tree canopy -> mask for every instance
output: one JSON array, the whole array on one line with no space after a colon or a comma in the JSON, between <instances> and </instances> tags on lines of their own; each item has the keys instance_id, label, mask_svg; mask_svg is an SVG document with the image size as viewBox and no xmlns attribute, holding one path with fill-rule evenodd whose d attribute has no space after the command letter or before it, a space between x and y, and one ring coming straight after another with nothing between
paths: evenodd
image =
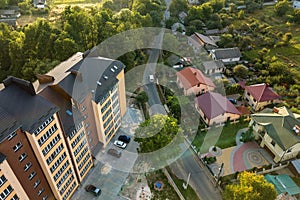
<instances>
[{"instance_id":1,"label":"tree canopy","mask_svg":"<svg viewBox=\"0 0 300 200\"><path fill-rule=\"evenodd\" d=\"M140 143L140 145L139 152L143 153L152 152L162 148L171 142L174 136L178 133L179 129L179 127L177 123L177 121L174 117L166 116L168 115L156 114L158 115L153 115L150 119L146 120L139 125L135 132L135 141Z\"/></svg>"},{"instance_id":2,"label":"tree canopy","mask_svg":"<svg viewBox=\"0 0 300 200\"><path fill-rule=\"evenodd\" d=\"M236 184L227 185L224 191L223 195L223 199L226 200L259 200L274 199L277 197L277 193L274 186L270 183L267 182L262 175L257 175L254 173L246 172L242 172L238 177L239 182L240 183Z\"/></svg>"}]
</instances>

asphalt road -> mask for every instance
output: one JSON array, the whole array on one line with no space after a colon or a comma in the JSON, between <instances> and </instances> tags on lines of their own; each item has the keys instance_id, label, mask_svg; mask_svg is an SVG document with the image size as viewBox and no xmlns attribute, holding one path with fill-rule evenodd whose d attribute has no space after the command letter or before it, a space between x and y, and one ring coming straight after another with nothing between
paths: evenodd
<instances>
[{"instance_id":1,"label":"asphalt road","mask_svg":"<svg viewBox=\"0 0 300 200\"><path fill-rule=\"evenodd\" d=\"M179 178L185 180L187 180L188 174L191 173L190 178L189 184L190 184L198 195L198 197L202 200L221 200L222 198L218 189L216 189L214 184L205 170L199 166L196 155L193 153L191 149L188 149L180 158L170 165L170 167L174 174Z\"/></svg>"}]
</instances>

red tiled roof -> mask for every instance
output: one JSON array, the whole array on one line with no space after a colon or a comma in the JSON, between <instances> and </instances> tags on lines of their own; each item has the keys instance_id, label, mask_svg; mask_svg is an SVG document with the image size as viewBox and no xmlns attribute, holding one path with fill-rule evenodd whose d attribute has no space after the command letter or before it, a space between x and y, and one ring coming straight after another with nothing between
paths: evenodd
<instances>
[{"instance_id":1,"label":"red tiled roof","mask_svg":"<svg viewBox=\"0 0 300 200\"><path fill-rule=\"evenodd\" d=\"M271 88L266 85L268 84L263 83L261 84L252 85L248 86L245 86L245 90L251 94L258 102L262 102L272 100L281 98L280 97L280 96L274 92Z\"/></svg>"},{"instance_id":2,"label":"red tiled roof","mask_svg":"<svg viewBox=\"0 0 300 200\"><path fill-rule=\"evenodd\" d=\"M207 92L207 93L201 95L195 98L195 100L198 105L198 106L203 112L208 119L211 119L224 113L229 113L236 114L240 115L241 114L231 102L225 97L218 93L211 92Z\"/></svg>"},{"instance_id":3,"label":"red tiled roof","mask_svg":"<svg viewBox=\"0 0 300 200\"><path fill-rule=\"evenodd\" d=\"M242 115L250 115L251 113L249 109L245 106L239 106L235 108L237 108L237 109L241 114Z\"/></svg>"},{"instance_id":4,"label":"red tiled roof","mask_svg":"<svg viewBox=\"0 0 300 200\"><path fill-rule=\"evenodd\" d=\"M203 73L198 69L191 67L187 67L182 70L178 72L177 71L177 76L185 89L188 89L199 84L204 84L212 87L216 87L215 86L211 79L203 75Z\"/></svg>"}]
</instances>

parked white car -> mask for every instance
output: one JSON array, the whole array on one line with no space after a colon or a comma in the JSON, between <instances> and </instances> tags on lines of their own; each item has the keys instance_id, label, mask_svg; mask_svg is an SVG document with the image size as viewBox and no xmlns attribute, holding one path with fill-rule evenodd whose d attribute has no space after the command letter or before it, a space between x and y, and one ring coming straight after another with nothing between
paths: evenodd
<instances>
[{"instance_id":1,"label":"parked white car","mask_svg":"<svg viewBox=\"0 0 300 200\"><path fill-rule=\"evenodd\" d=\"M114 142L114 145L120 148L125 149L127 145L127 144L121 141L117 140Z\"/></svg>"}]
</instances>

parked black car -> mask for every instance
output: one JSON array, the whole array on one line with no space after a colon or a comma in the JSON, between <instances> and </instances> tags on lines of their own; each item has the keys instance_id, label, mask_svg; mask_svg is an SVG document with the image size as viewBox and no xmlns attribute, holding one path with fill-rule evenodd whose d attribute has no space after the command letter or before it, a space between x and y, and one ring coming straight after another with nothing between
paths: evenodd
<instances>
[{"instance_id":1,"label":"parked black car","mask_svg":"<svg viewBox=\"0 0 300 200\"><path fill-rule=\"evenodd\" d=\"M125 135L120 135L118 138L118 140L126 143L129 143L131 139L129 136Z\"/></svg>"},{"instance_id":2,"label":"parked black car","mask_svg":"<svg viewBox=\"0 0 300 200\"><path fill-rule=\"evenodd\" d=\"M87 185L85 188L86 191L94 195L95 196L100 196L101 194L101 189L100 189L93 185Z\"/></svg>"},{"instance_id":3,"label":"parked black car","mask_svg":"<svg viewBox=\"0 0 300 200\"><path fill-rule=\"evenodd\" d=\"M118 158L120 158L122 153L120 153L122 152L115 149L110 149L106 152L109 154Z\"/></svg>"}]
</instances>

